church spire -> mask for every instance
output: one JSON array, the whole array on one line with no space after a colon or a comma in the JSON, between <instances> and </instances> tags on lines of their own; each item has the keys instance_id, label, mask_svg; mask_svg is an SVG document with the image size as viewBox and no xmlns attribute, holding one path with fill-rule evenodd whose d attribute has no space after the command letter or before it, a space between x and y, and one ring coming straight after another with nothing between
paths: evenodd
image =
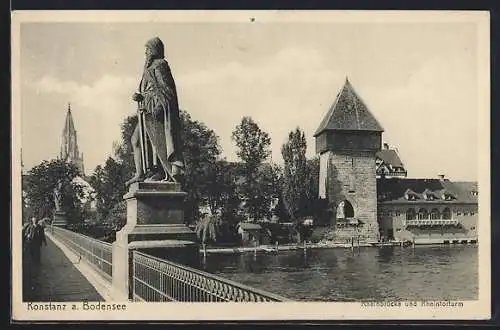
<instances>
[{"instance_id":1,"label":"church spire","mask_svg":"<svg viewBox=\"0 0 500 330\"><path fill-rule=\"evenodd\" d=\"M81 175L83 175L84 171L83 164L83 157L80 155L77 140L77 134L74 123L71 108L71 103L68 103L68 105L64 128L62 134L61 154L60 155L61 159L71 162L76 165Z\"/></svg>"}]
</instances>

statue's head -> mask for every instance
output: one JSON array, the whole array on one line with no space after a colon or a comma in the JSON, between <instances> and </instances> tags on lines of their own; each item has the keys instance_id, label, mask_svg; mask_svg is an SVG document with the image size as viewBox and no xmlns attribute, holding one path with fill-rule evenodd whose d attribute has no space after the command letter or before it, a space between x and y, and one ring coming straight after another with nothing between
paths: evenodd
<instances>
[{"instance_id":1,"label":"statue's head","mask_svg":"<svg viewBox=\"0 0 500 330\"><path fill-rule=\"evenodd\" d=\"M162 40L157 37L156 37L147 41L146 46L145 44L146 59L147 61L151 61L155 59L159 59L164 58L164 46Z\"/></svg>"},{"instance_id":2,"label":"statue's head","mask_svg":"<svg viewBox=\"0 0 500 330\"><path fill-rule=\"evenodd\" d=\"M36 217L32 217L31 220L32 224L35 225L37 224L37 220Z\"/></svg>"}]
</instances>

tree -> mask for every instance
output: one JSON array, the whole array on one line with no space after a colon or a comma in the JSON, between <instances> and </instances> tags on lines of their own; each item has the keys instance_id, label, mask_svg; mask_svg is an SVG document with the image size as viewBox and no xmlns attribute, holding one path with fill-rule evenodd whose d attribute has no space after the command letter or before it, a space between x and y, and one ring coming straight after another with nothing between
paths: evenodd
<instances>
[{"instance_id":1,"label":"tree","mask_svg":"<svg viewBox=\"0 0 500 330\"><path fill-rule=\"evenodd\" d=\"M243 117L241 122L232 133L232 138L238 148L237 155L245 164L248 171L256 171L259 165L269 157L271 140L268 133L261 130L257 123L253 121L251 117Z\"/></svg>"},{"instance_id":2,"label":"tree","mask_svg":"<svg viewBox=\"0 0 500 330\"><path fill-rule=\"evenodd\" d=\"M186 222L191 223L195 222L200 216L199 211L200 205L209 203L210 195L212 192L210 177L213 176L214 167L221 153L217 135L203 123L192 119L190 115L185 111L181 110L182 131L183 151L186 169L183 185L182 189L188 193L185 204L185 215ZM135 173L135 168L132 151L131 141L131 137L137 124L137 116L133 115L126 118L121 126L122 134L121 141L114 144L114 153L116 160L115 165L109 165L110 169L116 167L113 174L108 174L114 176L113 197L110 199L118 203L125 190L125 182Z\"/></svg>"},{"instance_id":3,"label":"tree","mask_svg":"<svg viewBox=\"0 0 500 330\"><path fill-rule=\"evenodd\" d=\"M126 223L126 203L125 201L121 201L113 206L108 213L105 219L104 220L105 223L112 225L113 229L115 232L120 230Z\"/></svg>"},{"instance_id":4,"label":"tree","mask_svg":"<svg viewBox=\"0 0 500 330\"><path fill-rule=\"evenodd\" d=\"M320 157L316 156L311 159L307 159L307 187L306 200L307 198L306 208L304 211L304 216L312 216L315 218L317 218L323 210L322 203L319 199L319 158Z\"/></svg>"},{"instance_id":5,"label":"tree","mask_svg":"<svg viewBox=\"0 0 500 330\"><path fill-rule=\"evenodd\" d=\"M255 220L269 216L270 211L269 207L272 196L268 195L269 187L269 183L266 170L261 164L267 159L270 154L270 149L271 140L267 132L262 131L257 124L249 117L243 117L241 123L237 125L232 134L232 138L238 148L237 155L243 162L243 166L241 176L243 181L238 187L239 193L244 197L244 208L249 217Z\"/></svg>"},{"instance_id":6,"label":"tree","mask_svg":"<svg viewBox=\"0 0 500 330\"><path fill-rule=\"evenodd\" d=\"M225 160L218 160L210 166L207 178L207 185L209 189L207 189L208 204L212 214L218 214L222 216L228 213L233 213L239 204L239 199L236 190L236 185L234 181L234 166Z\"/></svg>"},{"instance_id":7,"label":"tree","mask_svg":"<svg viewBox=\"0 0 500 330\"><path fill-rule=\"evenodd\" d=\"M293 222L295 222L305 215L304 212L307 206L309 189L309 176L306 155L305 157L307 147L304 133L298 127L296 130L289 133L288 141L283 145L281 150L284 163L283 188L283 202Z\"/></svg>"},{"instance_id":8,"label":"tree","mask_svg":"<svg viewBox=\"0 0 500 330\"><path fill-rule=\"evenodd\" d=\"M215 216L208 216L198 221L195 231L200 242L205 245L210 242L216 242L218 237L218 228L220 224L220 218Z\"/></svg>"},{"instance_id":9,"label":"tree","mask_svg":"<svg viewBox=\"0 0 500 330\"><path fill-rule=\"evenodd\" d=\"M39 219L46 217L52 217L55 208L54 197L54 190L58 184L58 182L62 182L62 187L61 196L62 194L61 206L62 210L66 213L69 223L77 223L83 220L85 215L85 211L82 202L84 195L83 187L72 181L78 174L77 168L72 164L59 159L53 159L55 160L45 161L34 167L27 173L26 180L25 190L28 207L32 212L31 216L35 216Z\"/></svg>"},{"instance_id":10,"label":"tree","mask_svg":"<svg viewBox=\"0 0 500 330\"><path fill-rule=\"evenodd\" d=\"M131 177L135 172L135 166L133 156L133 151L131 142L131 138L138 122L138 119L136 115L133 115L126 117L121 126L121 141L113 145L115 159L123 166L123 174L127 179ZM123 184L124 185L126 181L124 181Z\"/></svg>"},{"instance_id":11,"label":"tree","mask_svg":"<svg viewBox=\"0 0 500 330\"><path fill-rule=\"evenodd\" d=\"M127 171L124 165L109 157L106 161L104 168L97 166L89 181L96 193L96 207L98 216L101 220L106 218L109 212L116 204L121 202L124 194L126 193L125 181L127 180L127 176L125 174Z\"/></svg>"},{"instance_id":12,"label":"tree","mask_svg":"<svg viewBox=\"0 0 500 330\"><path fill-rule=\"evenodd\" d=\"M214 199L213 194L218 193L213 185L214 181L214 173L217 173L217 162L221 152L217 135L203 123L192 119L190 115L185 111L181 111L181 116L183 128L182 140L184 145L183 151L186 169L185 178L183 188L188 194L186 201L186 213L188 222L192 223L200 218L199 209L200 205L213 203Z\"/></svg>"}]
</instances>

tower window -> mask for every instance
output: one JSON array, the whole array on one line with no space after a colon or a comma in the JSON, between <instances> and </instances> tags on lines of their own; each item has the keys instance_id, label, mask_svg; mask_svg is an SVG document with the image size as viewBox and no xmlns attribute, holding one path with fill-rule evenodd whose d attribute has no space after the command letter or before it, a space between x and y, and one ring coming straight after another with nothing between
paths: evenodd
<instances>
[{"instance_id":1,"label":"tower window","mask_svg":"<svg viewBox=\"0 0 500 330\"><path fill-rule=\"evenodd\" d=\"M355 192L355 177L353 173L352 172L349 176L349 192L351 193Z\"/></svg>"}]
</instances>

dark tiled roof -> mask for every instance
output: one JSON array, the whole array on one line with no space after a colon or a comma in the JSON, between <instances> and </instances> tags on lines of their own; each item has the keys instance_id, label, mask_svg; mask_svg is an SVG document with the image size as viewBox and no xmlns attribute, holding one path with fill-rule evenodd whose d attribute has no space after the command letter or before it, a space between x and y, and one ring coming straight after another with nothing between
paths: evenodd
<instances>
[{"instance_id":1,"label":"dark tiled roof","mask_svg":"<svg viewBox=\"0 0 500 330\"><path fill-rule=\"evenodd\" d=\"M478 195L473 193L478 191L476 182L465 182L434 179L422 179L393 178L389 179L377 179L377 192L380 203L413 203L417 202L436 203L478 203ZM405 196L406 191L410 191L417 195L416 201L408 201ZM431 193L437 198L433 201L425 200L423 193L427 191ZM448 201L442 198L445 192L451 195L455 198Z\"/></svg>"},{"instance_id":2,"label":"dark tiled roof","mask_svg":"<svg viewBox=\"0 0 500 330\"><path fill-rule=\"evenodd\" d=\"M347 78L346 81L342 89L337 96L335 101L313 136L317 136L325 130L357 130L383 132L383 129L376 119L370 112L364 103L355 91Z\"/></svg>"},{"instance_id":3,"label":"dark tiled roof","mask_svg":"<svg viewBox=\"0 0 500 330\"><path fill-rule=\"evenodd\" d=\"M376 157L377 157L382 160L385 164L390 165L394 167L404 167L404 166L401 160L395 150L391 149L384 149L377 152Z\"/></svg>"}]
</instances>

